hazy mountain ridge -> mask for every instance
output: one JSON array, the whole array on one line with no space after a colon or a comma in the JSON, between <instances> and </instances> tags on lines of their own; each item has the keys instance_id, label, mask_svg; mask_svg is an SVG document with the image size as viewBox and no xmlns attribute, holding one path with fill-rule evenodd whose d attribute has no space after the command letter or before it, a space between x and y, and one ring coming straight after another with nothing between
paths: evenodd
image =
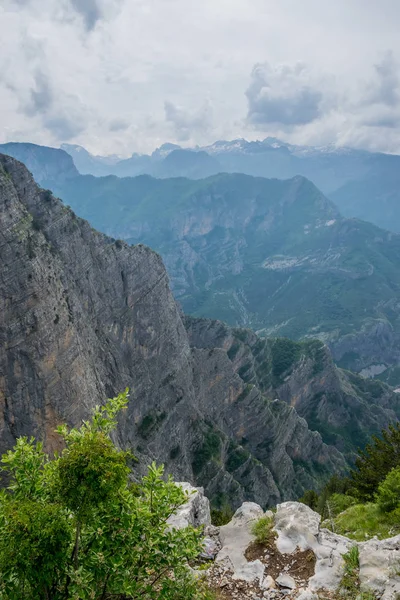
<instances>
[{"instance_id":1,"label":"hazy mountain ridge","mask_svg":"<svg viewBox=\"0 0 400 600\"><path fill-rule=\"evenodd\" d=\"M298 345L288 354L272 342L261 340L251 332L231 329L222 323L187 318L184 322L168 287L168 279L159 255L142 245L132 247L98 233L46 191L38 189L25 167L11 158L0 156L0 210L3 223L1 253L0 369L4 375L0 380L0 404L2 411L0 450L8 449L18 435L36 435L43 438L47 448L54 448L53 428L61 421L78 424L95 403L129 385L132 399L121 424L117 440L123 447L132 447L139 458L139 469L152 459L165 462L168 471L181 478L204 484L216 503L227 500L235 506L245 499L257 499L265 505L300 495L304 489L317 485L332 473L344 470L346 464L338 446L350 457L360 439L350 433L355 429L361 437L377 431L399 414L399 397L384 385L359 379L337 370L322 344ZM310 430L290 403L305 407L312 401L313 415L328 426L335 413L344 429L332 441L336 447L324 445L319 434ZM354 404L364 408L348 421L344 416ZM293 348L293 342L283 341L284 348Z\"/></svg>"},{"instance_id":2,"label":"hazy mountain ridge","mask_svg":"<svg viewBox=\"0 0 400 600\"><path fill-rule=\"evenodd\" d=\"M399 327L397 298L399 282L398 255L398 236L357 220L342 218L335 206L310 184L297 176L291 184L240 175L219 175L206 180L156 179L146 175L135 178L74 176L61 159L62 151L54 150L53 163L59 163L60 176L44 182L92 224L110 235L147 243L162 253L172 280L174 291L187 312L221 319L260 330L270 335L284 335L292 337L316 336L329 343L340 366L380 376L397 386L400 381ZM294 189L302 180L306 190L300 200L292 190L288 197L296 200L280 206L280 194L285 187ZM174 160L181 153L174 145L165 145L156 152L159 165L169 158ZM249 145L262 150L264 144L239 141L240 150L246 154ZM42 175L48 168L36 164L28 153L28 165ZM337 154L344 157L351 151L326 148L325 155ZM24 144L12 145L13 153L24 152ZM275 140L268 140L269 148L280 143ZM291 151L299 153L300 149L291 147ZM233 154L237 144L232 142Z\"/></svg>"},{"instance_id":3,"label":"hazy mountain ridge","mask_svg":"<svg viewBox=\"0 0 400 600\"><path fill-rule=\"evenodd\" d=\"M170 275L174 292L187 313L221 319L231 324L249 327L269 335L297 338L318 337L329 344L339 365L359 371L374 365L394 366L399 364L399 307L397 299L400 287L400 237L366 222L343 218L335 207L312 183L300 177L284 181L225 174L198 181L183 179L156 180L146 176L130 179L79 177L53 188L82 216L86 218L96 227L115 237L123 237L133 242L144 242L161 253Z\"/></svg>"},{"instance_id":4,"label":"hazy mountain ridge","mask_svg":"<svg viewBox=\"0 0 400 600\"><path fill-rule=\"evenodd\" d=\"M80 146L63 144L61 148L70 153L80 173L98 176L115 175L119 177L129 177L147 174L157 178L184 177L200 179L224 172L231 173L242 173L258 177L286 179L299 175L309 179L336 203L344 216L360 218L392 231L400 231L400 156L392 155L330 145L322 147L301 146L289 144L274 138L267 138L262 141L249 142L243 139L216 142L212 145L187 149L174 144L164 144L150 155L133 154L130 158L120 159L115 156L94 156ZM27 164L39 182L47 184L31 155L33 148L37 148L39 153L42 147L31 144L7 144L0 147L3 152L8 153ZM27 155L23 146L29 146L31 150Z\"/></svg>"},{"instance_id":5,"label":"hazy mountain ridge","mask_svg":"<svg viewBox=\"0 0 400 600\"><path fill-rule=\"evenodd\" d=\"M43 439L47 448L55 448L54 428L61 421L78 424L96 403L128 386L131 390L129 409L121 425L118 440L123 446L133 448L143 468L152 458L162 462L178 478L204 482L211 496L225 495L234 506L246 498L257 498L264 504L301 493L302 489L315 485L332 471L343 470L345 463L338 450L323 444L319 434L310 432L305 421L283 401L273 404L254 386L249 387L234 370L226 351L191 347L178 309L169 288L165 269L157 253L141 245L132 247L99 234L49 193L38 188L23 165L8 157L0 156L0 208L2 223L0 309L0 404L1 408L0 451L10 448L18 435L35 435ZM251 438L253 450L241 450L242 437ZM273 446L269 449L262 446L266 431Z\"/></svg>"}]
</instances>

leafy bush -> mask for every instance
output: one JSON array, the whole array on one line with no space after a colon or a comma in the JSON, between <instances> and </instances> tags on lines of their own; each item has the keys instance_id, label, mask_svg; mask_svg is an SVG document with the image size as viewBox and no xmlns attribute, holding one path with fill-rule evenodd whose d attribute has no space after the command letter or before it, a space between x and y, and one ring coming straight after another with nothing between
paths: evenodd
<instances>
[{"instance_id":1,"label":"leafy bush","mask_svg":"<svg viewBox=\"0 0 400 600\"><path fill-rule=\"evenodd\" d=\"M301 356L302 345L298 342L293 341L285 338L276 338L273 343L272 348L272 364L273 374L276 378L280 378L285 372L289 370L292 366Z\"/></svg>"},{"instance_id":2,"label":"leafy bush","mask_svg":"<svg viewBox=\"0 0 400 600\"><path fill-rule=\"evenodd\" d=\"M207 597L207 592L192 580L186 564L201 552L201 535L196 529L169 530L167 520L177 507L187 500L187 496L171 479L163 480L163 468L152 464L147 473L136 485L129 482L129 453L116 449L109 436L115 426L118 412L125 408L128 400L126 392L95 409L91 422L86 420L79 429L57 428L65 443L64 452L52 459L43 452L42 445L26 438L19 438L14 449L3 457L3 468L8 474L9 486L0 494L0 600L103 600L110 598L117 600L142 599L184 600Z\"/></svg>"},{"instance_id":3,"label":"leafy bush","mask_svg":"<svg viewBox=\"0 0 400 600\"><path fill-rule=\"evenodd\" d=\"M273 541L275 537L275 533L273 530L273 525L274 525L272 517L264 516L259 519L252 524L251 532L255 537L257 543L263 544L267 544Z\"/></svg>"},{"instance_id":4,"label":"leafy bush","mask_svg":"<svg viewBox=\"0 0 400 600\"><path fill-rule=\"evenodd\" d=\"M193 459L192 464L193 471L195 475L199 474L206 464L210 460L218 454L220 450L221 444L221 439L218 433L210 428L207 432L203 439L202 445L198 448Z\"/></svg>"},{"instance_id":5,"label":"leafy bush","mask_svg":"<svg viewBox=\"0 0 400 600\"><path fill-rule=\"evenodd\" d=\"M211 521L213 525L218 526L224 525L230 522L233 516L233 511L229 504L224 504L220 509L214 508L211 509Z\"/></svg>"},{"instance_id":6,"label":"leafy bush","mask_svg":"<svg viewBox=\"0 0 400 600\"><path fill-rule=\"evenodd\" d=\"M299 500L299 502L300 502L307 505L308 506L313 510L317 510L317 509L319 498L318 494L313 490L307 490Z\"/></svg>"},{"instance_id":7,"label":"leafy bush","mask_svg":"<svg viewBox=\"0 0 400 600\"><path fill-rule=\"evenodd\" d=\"M392 469L400 466L400 423L397 423L382 432L381 437L373 436L373 442L367 445L364 451L359 451L359 456L356 461L356 465L350 474L351 487L352 489L351 493L359 499L369 501L373 500L380 484Z\"/></svg>"},{"instance_id":8,"label":"leafy bush","mask_svg":"<svg viewBox=\"0 0 400 600\"><path fill-rule=\"evenodd\" d=\"M359 550L357 546L353 546L347 553L343 555L344 565L344 573L339 588L340 597L346 600L375 600L375 595L370 590L360 591L359 568Z\"/></svg>"},{"instance_id":9,"label":"leafy bush","mask_svg":"<svg viewBox=\"0 0 400 600\"><path fill-rule=\"evenodd\" d=\"M240 447L230 443L228 450L228 457L226 463L226 469L231 473L233 472L241 466L248 460L249 456L249 452Z\"/></svg>"},{"instance_id":10,"label":"leafy bush","mask_svg":"<svg viewBox=\"0 0 400 600\"><path fill-rule=\"evenodd\" d=\"M357 504L357 500L353 497L349 495L335 493L330 496L329 500L330 511L335 517L347 509L351 506Z\"/></svg>"},{"instance_id":11,"label":"leafy bush","mask_svg":"<svg viewBox=\"0 0 400 600\"><path fill-rule=\"evenodd\" d=\"M377 502L382 511L387 512L394 511L400 504L400 466L390 471L385 480L379 485L377 496Z\"/></svg>"},{"instance_id":12,"label":"leafy bush","mask_svg":"<svg viewBox=\"0 0 400 600\"><path fill-rule=\"evenodd\" d=\"M335 532L359 541L363 541L374 536L383 539L400 533L400 514L395 511L391 513L384 513L377 504L370 503L358 504L350 507L335 518L333 522ZM328 519L326 526L331 529L331 524Z\"/></svg>"}]
</instances>

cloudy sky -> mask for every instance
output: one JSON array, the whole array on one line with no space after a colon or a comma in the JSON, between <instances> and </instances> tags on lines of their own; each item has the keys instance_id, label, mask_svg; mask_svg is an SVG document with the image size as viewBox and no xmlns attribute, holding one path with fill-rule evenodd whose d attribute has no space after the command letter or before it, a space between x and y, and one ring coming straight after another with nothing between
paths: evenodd
<instances>
[{"instance_id":1,"label":"cloudy sky","mask_svg":"<svg viewBox=\"0 0 400 600\"><path fill-rule=\"evenodd\" d=\"M148 152L167 140L186 146L239 137L259 139L272 135L292 142L319 145L330 143L400 153L400 0L240 0L0 0L0 38L2 42L0 61L0 141L27 141L56 146L64 142L82 144L94 153L128 155L134 152Z\"/></svg>"}]
</instances>

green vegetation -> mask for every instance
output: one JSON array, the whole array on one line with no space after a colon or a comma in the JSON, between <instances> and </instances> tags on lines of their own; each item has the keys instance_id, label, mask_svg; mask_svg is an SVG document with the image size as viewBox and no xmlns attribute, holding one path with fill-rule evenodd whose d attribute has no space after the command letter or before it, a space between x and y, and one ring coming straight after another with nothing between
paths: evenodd
<instances>
[{"instance_id":1,"label":"green vegetation","mask_svg":"<svg viewBox=\"0 0 400 600\"><path fill-rule=\"evenodd\" d=\"M198 475L210 460L219 454L221 446L221 435L210 427L203 438L202 443L196 451L192 462L193 474Z\"/></svg>"},{"instance_id":2,"label":"green vegetation","mask_svg":"<svg viewBox=\"0 0 400 600\"><path fill-rule=\"evenodd\" d=\"M381 510L386 513L390 513L400 506L400 466L391 470L383 482L379 485L377 494L376 496L378 505Z\"/></svg>"},{"instance_id":3,"label":"green vegetation","mask_svg":"<svg viewBox=\"0 0 400 600\"><path fill-rule=\"evenodd\" d=\"M362 500L367 501L371 501L376 493L379 485L385 478L390 471L400 465L400 423L390 425L388 429L382 432L381 437L373 436L372 443L368 444L364 450L360 452L355 464L355 468L350 472L350 481L353 495Z\"/></svg>"},{"instance_id":4,"label":"green vegetation","mask_svg":"<svg viewBox=\"0 0 400 600\"><path fill-rule=\"evenodd\" d=\"M327 527L332 529L336 532L357 540L361 541L374 536L383 539L400 533L400 426L398 422L382 432L381 437L375 436L364 451L360 451L355 466L346 478L335 476L327 483L318 495L312 491L307 491L300 500L321 514Z\"/></svg>"},{"instance_id":5,"label":"green vegetation","mask_svg":"<svg viewBox=\"0 0 400 600\"><path fill-rule=\"evenodd\" d=\"M272 368L274 377L278 379L292 367L294 363L298 360L301 354L302 345L298 342L293 341L285 338L277 338L273 341L272 348Z\"/></svg>"},{"instance_id":6,"label":"green vegetation","mask_svg":"<svg viewBox=\"0 0 400 600\"><path fill-rule=\"evenodd\" d=\"M224 525L230 522L233 516L234 512L229 504L225 503L220 509L216 508L211 508L211 521L213 525L218 526Z\"/></svg>"},{"instance_id":7,"label":"green vegetation","mask_svg":"<svg viewBox=\"0 0 400 600\"><path fill-rule=\"evenodd\" d=\"M337 600L341 599L346 600L376 600L376 598L372 591L360 591L359 568L359 552L357 546L353 546L347 553L342 556L344 563L344 573L338 589L333 597L330 593L328 597L322 591L318 595L319 600Z\"/></svg>"},{"instance_id":8,"label":"green vegetation","mask_svg":"<svg viewBox=\"0 0 400 600\"><path fill-rule=\"evenodd\" d=\"M336 516L333 521L333 528L335 532L359 541L363 541L374 536L382 539L396 535L400 532L400 514L386 513L382 512L378 505L373 503L365 503L352 506ZM328 528L332 528L332 525L328 519L326 523Z\"/></svg>"},{"instance_id":9,"label":"green vegetation","mask_svg":"<svg viewBox=\"0 0 400 600\"><path fill-rule=\"evenodd\" d=\"M274 522L272 517L264 516L259 519L252 524L251 532L255 537L257 543L263 544L267 544L271 543L275 539L276 535L273 529Z\"/></svg>"},{"instance_id":10,"label":"green vegetation","mask_svg":"<svg viewBox=\"0 0 400 600\"><path fill-rule=\"evenodd\" d=\"M94 410L92 420L84 422L80 429L57 428L65 446L61 454L51 458L43 452L42 444L26 438L18 439L16 446L3 457L2 462L9 484L0 497L0 599L5 600L114 600L144 599L185 600L200 598L209 600L212 596L191 578L187 564L201 552L201 533L191 527L181 530L169 530L167 519L188 497L170 478L164 480L162 467L151 464L147 475L134 484L130 480L130 454L117 449L111 441L110 434L116 425L118 412L126 407L128 400L126 392Z\"/></svg>"},{"instance_id":11,"label":"green vegetation","mask_svg":"<svg viewBox=\"0 0 400 600\"><path fill-rule=\"evenodd\" d=\"M250 456L249 452L245 450L241 447L236 445L231 442L228 449L228 457L226 463L226 467L228 471L232 473L244 464L248 460Z\"/></svg>"},{"instance_id":12,"label":"green vegetation","mask_svg":"<svg viewBox=\"0 0 400 600\"><path fill-rule=\"evenodd\" d=\"M142 420L138 426L138 431L142 438L148 439L153 431L156 430L160 423L166 418L166 412L158 413L155 412L145 415Z\"/></svg>"}]
</instances>

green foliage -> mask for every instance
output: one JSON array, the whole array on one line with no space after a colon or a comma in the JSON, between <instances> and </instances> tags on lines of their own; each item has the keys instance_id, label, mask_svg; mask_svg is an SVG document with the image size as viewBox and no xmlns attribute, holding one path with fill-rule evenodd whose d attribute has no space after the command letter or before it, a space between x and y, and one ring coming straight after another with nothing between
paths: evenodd
<instances>
[{"instance_id":1,"label":"green foliage","mask_svg":"<svg viewBox=\"0 0 400 600\"><path fill-rule=\"evenodd\" d=\"M221 437L217 432L210 428L206 433L203 439L201 446L196 450L192 464L193 471L195 475L198 475L201 471L211 459L215 457L219 454L221 446Z\"/></svg>"},{"instance_id":2,"label":"green foliage","mask_svg":"<svg viewBox=\"0 0 400 600\"><path fill-rule=\"evenodd\" d=\"M302 347L300 343L284 338L278 338L274 340L272 348L273 374L276 378L279 378L292 367L294 363L300 356Z\"/></svg>"},{"instance_id":3,"label":"green foliage","mask_svg":"<svg viewBox=\"0 0 400 600\"><path fill-rule=\"evenodd\" d=\"M231 443L228 449L228 457L226 463L226 468L229 472L233 472L245 463L248 459L250 455L249 452L240 447L235 445Z\"/></svg>"},{"instance_id":4,"label":"green foliage","mask_svg":"<svg viewBox=\"0 0 400 600\"><path fill-rule=\"evenodd\" d=\"M312 510L316 511L317 509L319 498L318 494L313 490L307 490L299 500L299 502L305 504L311 508Z\"/></svg>"},{"instance_id":5,"label":"green foliage","mask_svg":"<svg viewBox=\"0 0 400 600\"><path fill-rule=\"evenodd\" d=\"M273 525L274 525L272 517L264 516L259 519L255 521L251 528L251 532L255 537L257 543L263 544L267 544L273 541L275 537L275 533L273 530Z\"/></svg>"},{"instance_id":6,"label":"green foliage","mask_svg":"<svg viewBox=\"0 0 400 600\"><path fill-rule=\"evenodd\" d=\"M368 444L364 450L359 452L359 456L356 461L355 468L350 472L351 493L360 500L371 501L378 490L379 485L386 477L390 471L400 465L400 423L390 425L388 429L383 431L381 437L373 436L372 443Z\"/></svg>"},{"instance_id":7,"label":"green foliage","mask_svg":"<svg viewBox=\"0 0 400 600\"><path fill-rule=\"evenodd\" d=\"M344 574L340 586L340 590L342 591L343 595L354 599L357 596L359 588L359 553L358 546L353 546L347 553L343 555L344 565Z\"/></svg>"},{"instance_id":8,"label":"green foliage","mask_svg":"<svg viewBox=\"0 0 400 600\"><path fill-rule=\"evenodd\" d=\"M329 498L329 507L331 514L335 517L347 509L351 506L357 505L357 501L354 497L345 494L333 493Z\"/></svg>"},{"instance_id":9,"label":"green foliage","mask_svg":"<svg viewBox=\"0 0 400 600\"><path fill-rule=\"evenodd\" d=\"M377 504L371 503L353 505L337 516L333 521L333 527L335 532L359 541L364 541L369 538L377 536L380 540L400 533L400 511L395 511L388 513L384 513ZM327 528L332 528L332 523L327 519L326 524Z\"/></svg>"},{"instance_id":10,"label":"green foliage","mask_svg":"<svg viewBox=\"0 0 400 600\"><path fill-rule=\"evenodd\" d=\"M391 470L384 481L378 486L377 502L382 511L387 512L391 512L400 506L400 466Z\"/></svg>"},{"instance_id":11,"label":"green foliage","mask_svg":"<svg viewBox=\"0 0 400 600\"><path fill-rule=\"evenodd\" d=\"M187 567L188 561L194 559L201 550L200 533L192 528L177 531L168 529L167 519L188 497L170 478L164 480L162 467L151 464L146 475L136 484L130 483L128 463L131 455L116 448L109 437L116 424L118 412L126 407L129 398L126 392L94 410L93 418L78 429L68 429L65 425L58 429L65 442L64 452L52 459L43 452L42 445L26 438L19 438L14 449L3 457L2 462L10 483L0 496L0 600L127 600L136 598L173 600L208 599L208 592L193 581Z\"/></svg>"},{"instance_id":12,"label":"green foliage","mask_svg":"<svg viewBox=\"0 0 400 600\"><path fill-rule=\"evenodd\" d=\"M318 494L314 491L310 490L305 493L300 501L308 505L314 510L320 513L323 519L335 516L343 510L342 506L346 507L352 503L354 503L354 499L347 500L347 494L349 487L349 483L347 478L340 477L337 475L333 475Z\"/></svg>"},{"instance_id":13,"label":"green foliage","mask_svg":"<svg viewBox=\"0 0 400 600\"><path fill-rule=\"evenodd\" d=\"M218 526L224 525L230 522L234 514L232 509L230 505L226 503L222 505L221 509L213 508L211 510L211 520L213 525Z\"/></svg>"},{"instance_id":14,"label":"green foliage","mask_svg":"<svg viewBox=\"0 0 400 600\"><path fill-rule=\"evenodd\" d=\"M159 425L166 417L166 412L159 413L153 412L155 413L150 413L144 416L138 427L138 431L142 438L147 439L149 438L151 434Z\"/></svg>"},{"instance_id":15,"label":"green foliage","mask_svg":"<svg viewBox=\"0 0 400 600\"><path fill-rule=\"evenodd\" d=\"M357 546L353 546L347 553L343 555L344 565L344 573L339 588L339 597L348 600L375 600L375 595L370 591L360 591L359 568L359 551Z\"/></svg>"}]
</instances>

